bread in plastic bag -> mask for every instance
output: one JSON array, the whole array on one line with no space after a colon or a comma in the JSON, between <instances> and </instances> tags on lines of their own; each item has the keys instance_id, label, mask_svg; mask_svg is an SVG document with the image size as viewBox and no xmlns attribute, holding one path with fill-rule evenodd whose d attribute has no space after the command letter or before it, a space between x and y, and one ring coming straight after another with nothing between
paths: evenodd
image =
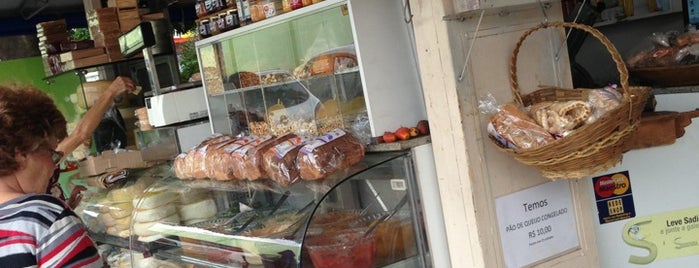
<instances>
[{"instance_id":1,"label":"bread in plastic bag","mask_svg":"<svg viewBox=\"0 0 699 268\"><path fill-rule=\"evenodd\" d=\"M365 152L364 147L361 141L350 133L341 129L335 129L319 136L302 147L299 152L296 159L301 178L305 180L317 180L322 179L337 171L351 166L361 161Z\"/></svg>"},{"instance_id":2,"label":"bread in plastic bag","mask_svg":"<svg viewBox=\"0 0 699 268\"><path fill-rule=\"evenodd\" d=\"M288 186L300 179L300 176L298 168L296 164L296 159L299 151L311 138L307 136L294 136L284 140L263 153L263 168L268 176L277 183L283 186Z\"/></svg>"}]
</instances>

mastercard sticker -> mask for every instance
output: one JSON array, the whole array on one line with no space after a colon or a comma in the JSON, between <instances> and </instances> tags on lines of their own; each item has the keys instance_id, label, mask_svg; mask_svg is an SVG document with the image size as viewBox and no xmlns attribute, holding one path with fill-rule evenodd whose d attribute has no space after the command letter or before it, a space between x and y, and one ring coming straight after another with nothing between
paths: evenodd
<instances>
[{"instance_id":1,"label":"mastercard sticker","mask_svg":"<svg viewBox=\"0 0 699 268\"><path fill-rule=\"evenodd\" d=\"M622 172L608 174L592 178L595 196L600 224L603 224L635 217L635 211L629 173L627 170Z\"/></svg>"}]
</instances>

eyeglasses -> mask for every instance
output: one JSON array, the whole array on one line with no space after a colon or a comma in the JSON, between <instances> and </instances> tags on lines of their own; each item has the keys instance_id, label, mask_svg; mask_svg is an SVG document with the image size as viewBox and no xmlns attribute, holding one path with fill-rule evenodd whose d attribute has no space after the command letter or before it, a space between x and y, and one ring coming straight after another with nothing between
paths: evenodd
<instances>
[{"instance_id":1,"label":"eyeglasses","mask_svg":"<svg viewBox=\"0 0 699 268\"><path fill-rule=\"evenodd\" d=\"M64 154L63 152L56 151L52 149L49 149L49 151L51 154L51 158L55 166L57 166L59 165L62 158Z\"/></svg>"}]
</instances>

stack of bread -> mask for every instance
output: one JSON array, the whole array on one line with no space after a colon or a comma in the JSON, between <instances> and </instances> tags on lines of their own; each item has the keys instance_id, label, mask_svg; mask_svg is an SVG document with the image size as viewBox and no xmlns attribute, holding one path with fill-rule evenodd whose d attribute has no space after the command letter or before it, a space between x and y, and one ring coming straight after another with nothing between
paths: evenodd
<instances>
[{"instance_id":1,"label":"stack of bread","mask_svg":"<svg viewBox=\"0 0 699 268\"><path fill-rule=\"evenodd\" d=\"M109 191L106 196L98 201L98 204L100 212L99 218L106 228L107 234L123 237L128 237L131 235L130 230L133 208L132 201L140 195L147 186L147 182L143 181L138 181L127 186Z\"/></svg>"},{"instance_id":2,"label":"stack of bread","mask_svg":"<svg viewBox=\"0 0 699 268\"><path fill-rule=\"evenodd\" d=\"M526 108L519 107L516 103L507 103L501 106L498 112L491 116L488 128L488 133L504 147L515 149L531 149L539 147L568 135L584 124L593 122L619 105L622 98L615 86L609 86L602 89L589 90L587 101L578 100L562 101L546 101L537 103Z\"/></svg>"},{"instance_id":3,"label":"stack of bread","mask_svg":"<svg viewBox=\"0 0 699 268\"><path fill-rule=\"evenodd\" d=\"M272 179L283 186L287 186L299 179L312 180L322 179L337 171L348 167L361 161L364 155L364 147L360 140L347 131L340 129L335 129L316 137L303 137L293 134L288 134L281 136L266 136L262 137L254 136L240 137L218 136L207 139L191 150L176 157L173 164L174 172L177 177L183 179L200 179L207 178L219 180L256 180L266 178Z\"/></svg>"}]
</instances>

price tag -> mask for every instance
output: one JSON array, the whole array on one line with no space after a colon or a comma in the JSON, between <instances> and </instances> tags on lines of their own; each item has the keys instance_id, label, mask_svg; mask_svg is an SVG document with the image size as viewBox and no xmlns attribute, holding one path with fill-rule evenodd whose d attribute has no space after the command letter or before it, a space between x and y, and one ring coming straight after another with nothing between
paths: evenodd
<instances>
[{"instance_id":1,"label":"price tag","mask_svg":"<svg viewBox=\"0 0 699 268\"><path fill-rule=\"evenodd\" d=\"M501 197L496 199L496 209L503 253L507 267L522 267L565 252L579 246L579 240L577 234L577 226L575 221L574 210L569 183L563 180L546 183Z\"/></svg>"}]
</instances>

